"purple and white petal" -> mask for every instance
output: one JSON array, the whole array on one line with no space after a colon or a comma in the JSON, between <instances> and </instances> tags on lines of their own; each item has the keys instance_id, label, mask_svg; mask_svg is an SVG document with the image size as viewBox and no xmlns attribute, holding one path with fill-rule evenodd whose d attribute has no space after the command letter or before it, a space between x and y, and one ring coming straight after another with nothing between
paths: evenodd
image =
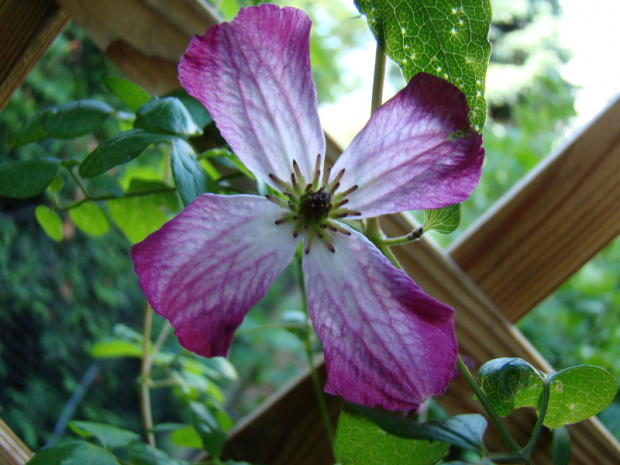
<instances>
[{"instance_id":1,"label":"purple and white petal","mask_svg":"<svg viewBox=\"0 0 620 465\"><path fill-rule=\"evenodd\" d=\"M284 210L262 197L245 195L227 196L204 194L197 198L181 213L143 241L133 246L131 252L139 282L148 301L156 312L171 322L182 346L191 351L207 357L226 355L235 330L251 307L264 295L275 279L291 261L299 241L293 238L291 225L275 225L274 221L282 216Z\"/></svg>"},{"instance_id":2,"label":"purple and white petal","mask_svg":"<svg viewBox=\"0 0 620 465\"><path fill-rule=\"evenodd\" d=\"M442 394L452 378L457 352L452 309L429 296L402 271L394 267L384 255L361 234L352 231L351 237L337 234L333 237L334 254L318 241L302 259L311 320L323 344L328 376L325 388L326 392L344 397L348 401L368 406L379 406L392 410L414 409L430 396Z\"/></svg>"},{"instance_id":3,"label":"purple and white petal","mask_svg":"<svg viewBox=\"0 0 620 465\"><path fill-rule=\"evenodd\" d=\"M484 155L482 136L470 128L468 116L469 110L465 96L457 87L442 79L426 73L419 73L412 78L406 87L376 111L365 126L338 160L332 170L332 177L344 168L345 172L340 182L343 190L357 184L358 189L350 195L347 208L362 213L361 217L371 217L410 210L438 208L463 201L469 196L479 181Z\"/></svg>"},{"instance_id":4,"label":"purple and white petal","mask_svg":"<svg viewBox=\"0 0 620 465\"><path fill-rule=\"evenodd\" d=\"M210 27L203 36L194 36L179 65L179 79L186 90L205 105L223 136L244 164L259 178L272 185L268 175L273 174L288 181L293 170L292 161L296 160L303 174L308 178L312 177L317 155L324 154L325 142L318 115L315 85L311 73L309 52L310 20L302 10L266 4L242 9L233 21Z\"/></svg>"}]
</instances>

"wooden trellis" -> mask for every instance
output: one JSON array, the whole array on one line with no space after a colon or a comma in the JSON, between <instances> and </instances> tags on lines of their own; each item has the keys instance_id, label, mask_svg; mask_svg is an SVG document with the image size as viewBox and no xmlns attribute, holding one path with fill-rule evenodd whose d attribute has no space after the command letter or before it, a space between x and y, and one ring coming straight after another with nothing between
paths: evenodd
<instances>
[{"instance_id":1,"label":"wooden trellis","mask_svg":"<svg viewBox=\"0 0 620 465\"><path fill-rule=\"evenodd\" d=\"M553 291L620 233L620 182L620 103L619 99L571 142L548 159L494 206L483 218L446 251L439 250L426 240L396 248L395 252L409 274L428 292L456 309L457 334L461 352L480 362L503 356L518 356L548 372L552 368L521 334L513 324ZM128 76L156 95L178 88L176 65L192 34L201 32L220 19L204 0L56 0L4 0L0 5L0 109L71 17L79 23L108 57ZM275 465L332 465L334 460L323 428L308 374L303 374L246 419L231 434L225 450L229 457ZM620 463L620 445L595 418L569 427L573 443L572 465ZM24 464L32 454L0 420L0 465ZM458 380L438 402L451 413L480 412L480 406L471 400L471 391ZM504 421L520 441L525 441L535 422L535 413L529 409L520 409ZM409 231L411 226L403 214L382 218L382 226L389 235L400 235ZM550 438L543 436L535 459L536 463L550 463ZM335 420L341 400L327 395L329 408ZM489 446L506 449L499 437L489 435ZM334 144L329 144L328 156L336 157L340 150Z\"/></svg>"}]
</instances>

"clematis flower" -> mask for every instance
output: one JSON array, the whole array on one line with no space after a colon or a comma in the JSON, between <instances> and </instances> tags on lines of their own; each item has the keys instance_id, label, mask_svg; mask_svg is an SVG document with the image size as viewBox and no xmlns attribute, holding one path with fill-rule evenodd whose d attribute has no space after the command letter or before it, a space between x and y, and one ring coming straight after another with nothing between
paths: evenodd
<instances>
[{"instance_id":1,"label":"clematis flower","mask_svg":"<svg viewBox=\"0 0 620 465\"><path fill-rule=\"evenodd\" d=\"M251 172L278 193L265 196L203 194L159 230L131 249L140 284L153 309L171 322L183 347L206 357L226 355L234 332L245 316L294 257L299 244L303 242L302 264L310 317L323 346L327 371L326 391L359 404L397 410L415 408L428 397L443 393L452 376L457 351L452 309L427 295L407 274L394 266L368 239L345 222L416 209L432 209L464 201L478 183L484 155L481 136L469 127L467 99L454 85L428 74L416 74L402 91L378 109L331 169L325 169L325 139L319 123L315 86L312 80L309 53L310 19L300 10L266 4L241 10L233 22L212 26L203 36L194 36L179 66L181 84L208 109L225 140Z\"/></svg>"}]
</instances>

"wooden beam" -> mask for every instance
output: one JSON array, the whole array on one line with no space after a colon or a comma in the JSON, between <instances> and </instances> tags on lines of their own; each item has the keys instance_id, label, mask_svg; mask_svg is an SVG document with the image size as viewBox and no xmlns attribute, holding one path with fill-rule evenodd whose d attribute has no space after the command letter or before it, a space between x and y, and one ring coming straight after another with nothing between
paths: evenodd
<instances>
[{"instance_id":1,"label":"wooden beam","mask_svg":"<svg viewBox=\"0 0 620 465\"><path fill-rule=\"evenodd\" d=\"M144 87L151 93L157 95L165 94L180 87L177 76L177 66L181 55L186 49L193 34L202 33L211 25L221 20L215 10L204 0L56 0L85 31L110 60L115 63L126 76Z\"/></svg>"},{"instance_id":2,"label":"wooden beam","mask_svg":"<svg viewBox=\"0 0 620 465\"><path fill-rule=\"evenodd\" d=\"M501 200L475 225L447 250L452 258L487 295L510 321L515 322L556 289L601 250L620 234L620 99L618 99L579 135L553 156L547 159Z\"/></svg>"},{"instance_id":3,"label":"wooden beam","mask_svg":"<svg viewBox=\"0 0 620 465\"><path fill-rule=\"evenodd\" d=\"M24 465L32 458L33 454L28 448L13 432L0 418L0 465Z\"/></svg>"},{"instance_id":4,"label":"wooden beam","mask_svg":"<svg viewBox=\"0 0 620 465\"><path fill-rule=\"evenodd\" d=\"M64 28L69 20L68 13L64 11L52 0L5 0L0 3L0 65L0 111L4 108L17 88L21 85L28 74L44 54L54 39Z\"/></svg>"}]
</instances>

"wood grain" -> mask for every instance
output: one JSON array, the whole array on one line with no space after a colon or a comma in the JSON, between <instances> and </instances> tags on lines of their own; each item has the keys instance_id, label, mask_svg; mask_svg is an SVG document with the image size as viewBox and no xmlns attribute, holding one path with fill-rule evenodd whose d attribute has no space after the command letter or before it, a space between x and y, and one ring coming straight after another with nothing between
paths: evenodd
<instances>
[{"instance_id":1,"label":"wood grain","mask_svg":"<svg viewBox=\"0 0 620 465\"><path fill-rule=\"evenodd\" d=\"M33 455L26 445L22 442L4 422L0 418L0 465L24 465Z\"/></svg>"},{"instance_id":2,"label":"wood grain","mask_svg":"<svg viewBox=\"0 0 620 465\"><path fill-rule=\"evenodd\" d=\"M543 163L492 208L489 213L463 235L448 251L453 259L487 295L510 321L515 322L546 297L620 234L620 126L620 99L618 99L577 137Z\"/></svg>"},{"instance_id":3,"label":"wood grain","mask_svg":"<svg viewBox=\"0 0 620 465\"><path fill-rule=\"evenodd\" d=\"M28 74L44 54L54 39L64 28L70 17L52 0L5 0L0 3L0 67L0 110L2 110L14 92L21 85Z\"/></svg>"},{"instance_id":4,"label":"wood grain","mask_svg":"<svg viewBox=\"0 0 620 465\"><path fill-rule=\"evenodd\" d=\"M130 79L142 85L155 95L162 95L180 87L177 77L177 66L180 57L187 47L192 36L197 33L202 34L211 25L221 20L215 10L204 0L56 0L87 33L95 43L106 55Z\"/></svg>"}]
</instances>

